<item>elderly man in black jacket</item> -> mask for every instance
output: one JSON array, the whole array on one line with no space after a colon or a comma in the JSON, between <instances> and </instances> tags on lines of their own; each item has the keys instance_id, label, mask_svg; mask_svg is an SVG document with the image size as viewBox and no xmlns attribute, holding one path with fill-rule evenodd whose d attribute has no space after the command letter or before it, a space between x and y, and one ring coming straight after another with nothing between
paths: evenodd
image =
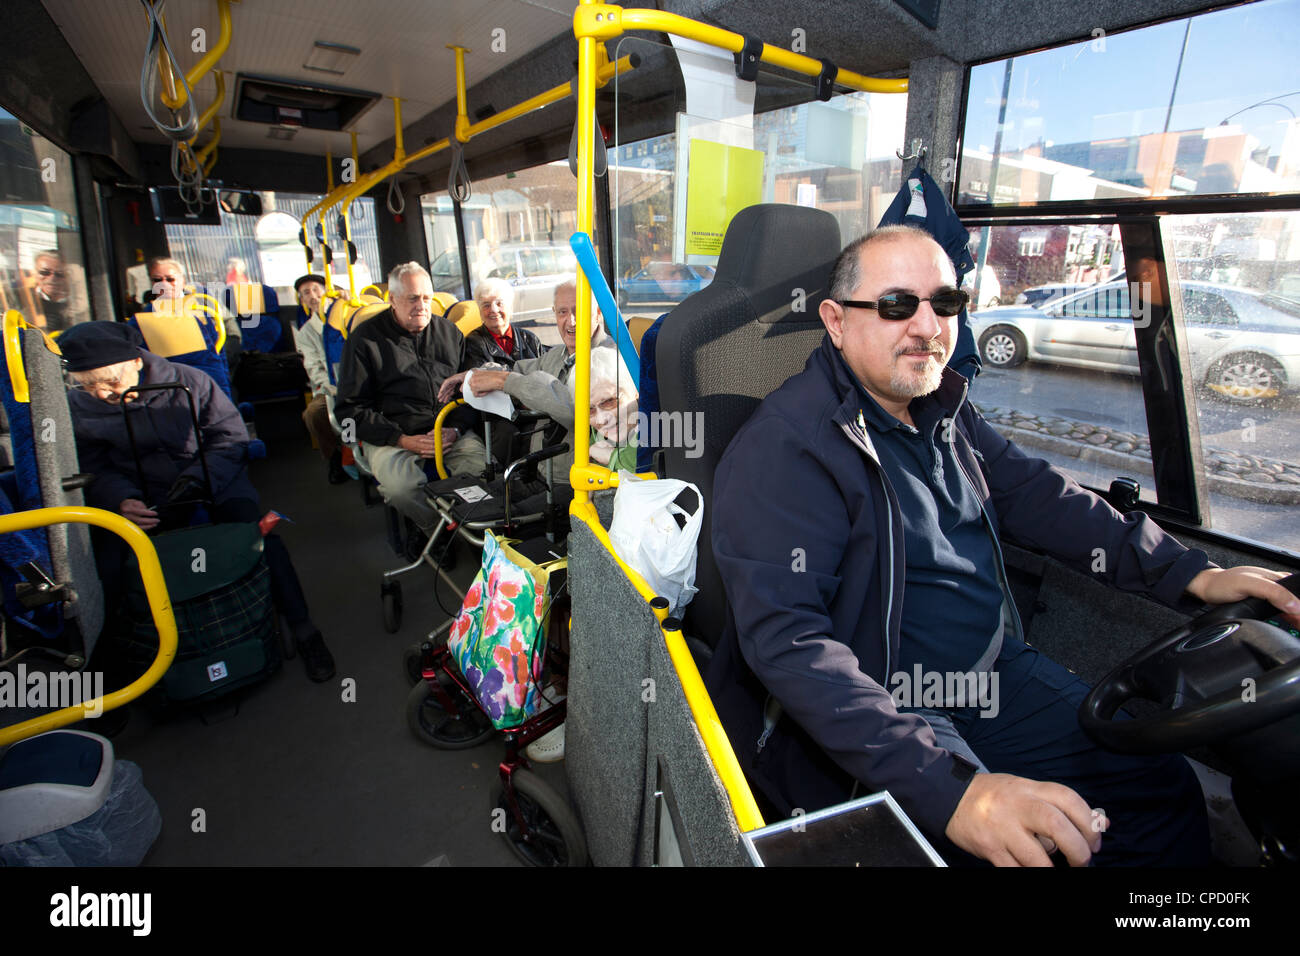
<instances>
[{"instance_id":1,"label":"elderly man in black jacket","mask_svg":"<svg viewBox=\"0 0 1300 956\"><path fill-rule=\"evenodd\" d=\"M257 493L245 471L248 435L239 413L210 376L196 369L169 362L140 348L138 332L126 324L91 321L62 334L59 343L75 384L69 396L81 469L96 476L85 492L88 504L121 514L148 532L187 525L199 498L212 497L204 506L213 522L257 522L262 514ZM334 661L311 617L287 549L277 535L267 534L264 544L276 607L295 637L311 680L325 681L334 675ZM120 595L126 584L123 575L127 562L127 547L117 536L96 536L97 562L106 595ZM192 396L199 426L196 432L187 399L180 389L129 391L140 386L180 382Z\"/></svg>"},{"instance_id":2,"label":"elderly man in black jacket","mask_svg":"<svg viewBox=\"0 0 1300 956\"><path fill-rule=\"evenodd\" d=\"M346 441L357 441L363 463L377 479L383 498L429 534L436 525L436 515L425 499L422 486L431 478L436 479L434 425L440 406L437 397L442 382L461 368L465 357L465 339L452 322L432 312L433 290L429 275L418 263L410 262L395 267L388 277L390 309L365 322L350 335L342 355L335 411ZM450 475L475 474L482 471L486 455L484 445L471 431L478 414L464 407L449 415L442 431L445 467Z\"/></svg>"}]
</instances>

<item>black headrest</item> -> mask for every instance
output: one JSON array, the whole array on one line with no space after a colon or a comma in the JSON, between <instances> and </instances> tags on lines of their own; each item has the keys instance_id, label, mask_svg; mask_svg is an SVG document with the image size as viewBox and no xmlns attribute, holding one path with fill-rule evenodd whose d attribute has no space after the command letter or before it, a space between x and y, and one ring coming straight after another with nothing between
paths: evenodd
<instances>
[{"instance_id":1,"label":"black headrest","mask_svg":"<svg viewBox=\"0 0 1300 956\"><path fill-rule=\"evenodd\" d=\"M732 220L724 238L715 278L733 282L745 291L760 321L780 321L793 303L801 291L809 298L824 285L829 274L828 264L833 264L841 249L839 226L833 216L825 211L786 204L760 204L742 209ZM794 316L800 322L806 317L795 311Z\"/></svg>"},{"instance_id":2,"label":"black headrest","mask_svg":"<svg viewBox=\"0 0 1300 956\"><path fill-rule=\"evenodd\" d=\"M714 470L728 443L765 397L802 368L825 334L817 309L828 289L830 270L841 249L839 226L831 214L811 208L767 203L742 210L733 219L725 235L715 276L708 286L686 299L664 319L655 345L660 407L665 413L699 414L703 440L694 449L670 445L663 451L666 475L696 483L706 500L697 561L696 585L700 590L686 612L687 631L711 647L721 635L727 606L711 548L711 507Z\"/></svg>"}]
</instances>

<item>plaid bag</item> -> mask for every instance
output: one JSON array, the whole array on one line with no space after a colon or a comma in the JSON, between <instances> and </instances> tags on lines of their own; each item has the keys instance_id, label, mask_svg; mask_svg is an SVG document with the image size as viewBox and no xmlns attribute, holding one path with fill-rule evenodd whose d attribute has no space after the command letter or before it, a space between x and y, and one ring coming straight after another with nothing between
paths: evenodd
<instances>
[{"instance_id":1,"label":"plaid bag","mask_svg":"<svg viewBox=\"0 0 1300 956\"><path fill-rule=\"evenodd\" d=\"M187 529L158 536L155 541L178 628L178 645L175 659L156 687L164 702L209 700L268 676L281 664L268 566L261 556L261 534L256 524L225 524ZM144 593L134 586L124 602L130 624L124 639L127 661L137 668L146 667L157 654L158 638ZM197 565L195 554L202 547L206 561Z\"/></svg>"},{"instance_id":2,"label":"plaid bag","mask_svg":"<svg viewBox=\"0 0 1300 956\"><path fill-rule=\"evenodd\" d=\"M566 562L537 565L510 547L510 541L486 532L480 569L450 630L447 647L493 725L499 729L516 727L537 713L542 699L537 686L541 678L546 644L546 622L550 607L550 574Z\"/></svg>"}]
</instances>

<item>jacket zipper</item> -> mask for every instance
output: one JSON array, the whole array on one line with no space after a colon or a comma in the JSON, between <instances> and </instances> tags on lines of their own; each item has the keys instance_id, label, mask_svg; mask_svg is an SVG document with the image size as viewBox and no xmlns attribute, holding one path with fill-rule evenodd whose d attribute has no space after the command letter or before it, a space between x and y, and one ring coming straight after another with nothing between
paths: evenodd
<instances>
[{"instance_id":1,"label":"jacket zipper","mask_svg":"<svg viewBox=\"0 0 1300 956\"><path fill-rule=\"evenodd\" d=\"M964 478L972 491L980 502L981 512L988 533L994 546L998 567L999 584L1016 626L1016 639L1024 641L1023 626L1005 574L1005 563L1003 553L985 504L954 445L954 457ZM978 451L971 445L972 451L978 455Z\"/></svg>"},{"instance_id":2,"label":"jacket zipper","mask_svg":"<svg viewBox=\"0 0 1300 956\"><path fill-rule=\"evenodd\" d=\"M892 634L892 618L893 596L895 588L895 557L894 538L895 504L887 481L882 472L879 476L886 493L890 521L888 538L889 548L889 585L887 593L885 645L885 663L884 678L887 687L889 679L891 661L890 648L890 641ZM841 427L850 440L867 458L876 469L881 472L881 466L865 445L852 430L850 425L842 423Z\"/></svg>"},{"instance_id":3,"label":"jacket zipper","mask_svg":"<svg viewBox=\"0 0 1300 956\"><path fill-rule=\"evenodd\" d=\"M889 500L888 553L889 581L887 592L886 617L886 628L884 636L885 663L883 687L888 685L891 660L890 649L890 642L892 631L892 609L895 578L894 523L894 510L893 501ZM778 723L782 712L782 705L769 694L765 701L763 712L763 730L756 744L756 756L762 751ZM841 427L850 440L868 459L879 471L879 465L866 447L857 437L848 424L841 423ZM887 482L885 482L886 497L889 499L890 493Z\"/></svg>"}]
</instances>

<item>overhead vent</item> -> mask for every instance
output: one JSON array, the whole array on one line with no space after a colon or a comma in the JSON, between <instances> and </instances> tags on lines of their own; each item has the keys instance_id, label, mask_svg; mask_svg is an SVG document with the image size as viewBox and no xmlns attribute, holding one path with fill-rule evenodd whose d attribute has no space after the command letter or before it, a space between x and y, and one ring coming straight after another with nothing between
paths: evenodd
<instances>
[{"instance_id":1,"label":"overhead vent","mask_svg":"<svg viewBox=\"0 0 1300 956\"><path fill-rule=\"evenodd\" d=\"M234 119L280 126L304 127L317 130L338 131L347 129L381 97L377 93L241 74L236 77Z\"/></svg>"},{"instance_id":2,"label":"overhead vent","mask_svg":"<svg viewBox=\"0 0 1300 956\"><path fill-rule=\"evenodd\" d=\"M281 140L283 141L292 140L296 134L298 128L290 126L272 126L268 131L268 138L274 140Z\"/></svg>"}]
</instances>

